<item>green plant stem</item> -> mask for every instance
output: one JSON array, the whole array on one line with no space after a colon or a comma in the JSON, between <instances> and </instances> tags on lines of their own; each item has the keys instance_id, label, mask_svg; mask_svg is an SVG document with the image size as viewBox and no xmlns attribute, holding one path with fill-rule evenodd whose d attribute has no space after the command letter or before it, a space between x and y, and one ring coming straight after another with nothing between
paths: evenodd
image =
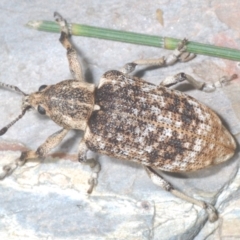
<instances>
[{"instance_id":1,"label":"green plant stem","mask_svg":"<svg viewBox=\"0 0 240 240\"><path fill-rule=\"evenodd\" d=\"M123 42L136 44L150 46L163 48L171 50L176 49L177 45L181 39L172 38L153 35L149 35L137 33L116 30L96 27L85 25L72 23L68 25L72 35L89 37L110 40ZM187 51L193 53L232 60L236 61L240 61L240 51L236 49L221 47L189 41L187 45ZM52 21L32 21L27 24L27 26L38 30L52 32L60 33L60 28L58 24Z\"/></svg>"}]
</instances>

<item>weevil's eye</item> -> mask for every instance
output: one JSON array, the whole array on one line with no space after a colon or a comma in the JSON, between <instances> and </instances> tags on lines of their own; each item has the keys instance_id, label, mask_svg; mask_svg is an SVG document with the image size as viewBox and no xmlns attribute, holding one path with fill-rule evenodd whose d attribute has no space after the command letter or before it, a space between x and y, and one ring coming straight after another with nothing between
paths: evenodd
<instances>
[{"instance_id":1,"label":"weevil's eye","mask_svg":"<svg viewBox=\"0 0 240 240\"><path fill-rule=\"evenodd\" d=\"M47 87L47 85L42 85L40 86L38 91L41 91Z\"/></svg>"},{"instance_id":2,"label":"weevil's eye","mask_svg":"<svg viewBox=\"0 0 240 240\"><path fill-rule=\"evenodd\" d=\"M45 115L46 114L46 110L42 107L39 105L37 109L40 114Z\"/></svg>"}]
</instances>

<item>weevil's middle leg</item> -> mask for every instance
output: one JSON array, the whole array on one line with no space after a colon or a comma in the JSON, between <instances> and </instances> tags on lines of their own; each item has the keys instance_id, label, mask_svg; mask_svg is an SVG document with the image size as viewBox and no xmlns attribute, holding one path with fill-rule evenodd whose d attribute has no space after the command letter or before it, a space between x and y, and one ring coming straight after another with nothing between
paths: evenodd
<instances>
[{"instance_id":1,"label":"weevil's middle leg","mask_svg":"<svg viewBox=\"0 0 240 240\"><path fill-rule=\"evenodd\" d=\"M93 190L93 189L97 184L98 175L101 169L101 165L100 164L96 159L92 158L87 158L88 147L87 149L87 147L84 139L83 138L81 142L80 142L78 154L78 160L79 162L90 166L91 167L92 173L90 178L88 181L89 185L90 185L88 190L88 194L91 194Z\"/></svg>"},{"instance_id":2,"label":"weevil's middle leg","mask_svg":"<svg viewBox=\"0 0 240 240\"><path fill-rule=\"evenodd\" d=\"M160 176L150 167L145 166L145 170L146 170L153 183L161 187L165 190L182 199L198 206L206 210L208 214L209 220L211 222L213 222L217 220L218 218L217 212L215 208L210 204L207 203L188 196L181 192L175 189L174 188L171 184L167 182L164 178Z\"/></svg>"},{"instance_id":3,"label":"weevil's middle leg","mask_svg":"<svg viewBox=\"0 0 240 240\"><path fill-rule=\"evenodd\" d=\"M65 129L61 129L61 130L55 133L48 137L46 141L40 146L38 148L36 151L31 150L29 151L22 152L20 158L16 159L15 162L11 163L7 165L3 166L3 171L4 172L0 173L0 179L4 179L6 176L11 175L12 172L19 166L20 166L24 165L27 160L31 159L35 159L45 157L49 151L58 145L66 135L69 130Z\"/></svg>"},{"instance_id":4,"label":"weevil's middle leg","mask_svg":"<svg viewBox=\"0 0 240 240\"><path fill-rule=\"evenodd\" d=\"M180 42L179 42L178 46L172 53L167 56L164 56L160 58L154 59L144 59L136 60L130 63L125 64L121 70L119 70L125 74L126 74L130 73L136 69L134 68L138 65L155 66L169 66L174 64L179 61L184 62L186 62L191 60L197 55L187 52L186 51L186 47L187 41L188 40L184 39Z\"/></svg>"},{"instance_id":5,"label":"weevil's middle leg","mask_svg":"<svg viewBox=\"0 0 240 240\"><path fill-rule=\"evenodd\" d=\"M68 29L66 21L59 13L55 12L54 15L55 18L61 28L61 35L59 40L67 51L67 59L68 57L70 71L75 80L84 81L81 65L79 61L77 53L70 41L69 38L70 38L70 34Z\"/></svg>"}]
</instances>

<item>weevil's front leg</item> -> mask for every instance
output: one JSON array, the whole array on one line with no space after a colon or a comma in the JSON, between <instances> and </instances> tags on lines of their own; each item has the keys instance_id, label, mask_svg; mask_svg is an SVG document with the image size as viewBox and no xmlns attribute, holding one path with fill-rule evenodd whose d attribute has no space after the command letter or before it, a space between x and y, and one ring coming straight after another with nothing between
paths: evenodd
<instances>
[{"instance_id":1,"label":"weevil's front leg","mask_svg":"<svg viewBox=\"0 0 240 240\"><path fill-rule=\"evenodd\" d=\"M156 173L151 167L146 167L145 165L145 168L149 176L153 182L155 184L161 187L165 190L182 199L198 206L206 210L208 214L209 221L212 222L216 221L218 218L217 212L216 210L212 205L207 203L188 196L177 190L173 188L174 187L163 178Z\"/></svg>"},{"instance_id":2,"label":"weevil's front leg","mask_svg":"<svg viewBox=\"0 0 240 240\"><path fill-rule=\"evenodd\" d=\"M84 139L83 138L81 142L80 142L78 154L78 161L84 164L86 164L90 166L92 170L91 178L88 181L88 182L90 186L87 192L89 193L87 194L91 194L93 190L94 186L98 185L97 184L98 175L101 169L100 163L95 159L93 158L87 158L87 153L89 149L88 148L85 143Z\"/></svg>"},{"instance_id":3,"label":"weevil's front leg","mask_svg":"<svg viewBox=\"0 0 240 240\"><path fill-rule=\"evenodd\" d=\"M154 59L142 59L134 61L130 63L125 64L124 66L120 71L126 74L130 73L136 69L134 68L138 65L155 66L169 66L174 64L179 61L184 62L190 61L192 59L197 55L187 52L186 51L186 47L187 41L188 40L184 39L180 42L179 42L178 46L170 55L161 57L162 58Z\"/></svg>"},{"instance_id":4,"label":"weevil's front leg","mask_svg":"<svg viewBox=\"0 0 240 240\"><path fill-rule=\"evenodd\" d=\"M210 83L202 82L196 80L191 76L187 74L183 73L179 73L173 76L170 76L166 78L161 82L160 87L161 85L164 86L169 87L183 81L187 81L193 86L197 89L199 89L205 92L211 92L215 90L217 88L221 87L225 85L230 81L236 78L238 76L235 74L229 77L225 76L221 77L219 80L214 83Z\"/></svg>"},{"instance_id":5,"label":"weevil's front leg","mask_svg":"<svg viewBox=\"0 0 240 240\"><path fill-rule=\"evenodd\" d=\"M55 18L61 28L61 35L59 40L67 51L67 59L68 57L70 71L75 80L84 81L83 75L82 72L81 65L79 61L77 53L70 41L69 38L70 38L70 34L68 28L66 20L64 19L63 18L59 13L55 12L54 15Z\"/></svg>"},{"instance_id":6,"label":"weevil's front leg","mask_svg":"<svg viewBox=\"0 0 240 240\"><path fill-rule=\"evenodd\" d=\"M41 146L40 145L36 151L33 151L33 150L22 152L20 158L16 159L13 163L3 166L3 171L0 175L0 179L2 179L11 174L18 166L22 166L27 160L32 159L42 158L46 156L48 152L59 144L66 135L69 130L65 129L63 129L53 134L49 137L47 139Z\"/></svg>"}]
</instances>

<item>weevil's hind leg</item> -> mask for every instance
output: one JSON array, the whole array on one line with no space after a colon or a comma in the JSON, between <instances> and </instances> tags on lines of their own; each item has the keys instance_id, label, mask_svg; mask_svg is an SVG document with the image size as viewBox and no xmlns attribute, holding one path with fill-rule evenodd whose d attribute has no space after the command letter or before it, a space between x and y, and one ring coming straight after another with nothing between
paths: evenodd
<instances>
[{"instance_id":1,"label":"weevil's hind leg","mask_svg":"<svg viewBox=\"0 0 240 240\"><path fill-rule=\"evenodd\" d=\"M84 81L81 65L79 61L77 53L70 41L70 35L66 20L64 19L63 18L59 13L55 12L54 15L55 18L61 28L61 33L60 38L59 40L67 51L67 59L68 57L70 71L75 80Z\"/></svg>"},{"instance_id":2,"label":"weevil's hind leg","mask_svg":"<svg viewBox=\"0 0 240 240\"><path fill-rule=\"evenodd\" d=\"M88 194L91 194L93 190L93 189L97 184L98 175L101 170L101 166L99 162L96 159L92 158L87 158L87 155L88 149L85 143L84 139L83 138L81 142L80 142L78 154L78 160L79 162L90 166L92 171L92 173L90 178L88 181L89 185L90 185L88 190Z\"/></svg>"},{"instance_id":3,"label":"weevil's hind leg","mask_svg":"<svg viewBox=\"0 0 240 240\"><path fill-rule=\"evenodd\" d=\"M226 76L221 77L219 80L213 83L211 83L201 82L196 80L191 76L187 74L183 73L179 73L173 76L170 76L166 78L162 81L160 85L168 87L172 86L183 81L187 81L193 86L197 89L199 89L205 92L211 92L215 90L217 88L221 87L225 85L230 81L236 78L237 76L238 75L234 74L231 76L230 77Z\"/></svg>"},{"instance_id":4,"label":"weevil's hind leg","mask_svg":"<svg viewBox=\"0 0 240 240\"><path fill-rule=\"evenodd\" d=\"M3 166L2 170L4 171L1 173L0 174L0 179L4 179L6 176L11 175L12 172L19 166L20 166L24 165L27 160L31 159L35 159L45 157L49 151L58 145L66 135L69 130L63 129L61 129L61 130L55 133L48 137L46 141L40 146L38 148L36 151L31 150L29 151L22 152L21 156L12 163L4 166Z\"/></svg>"},{"instance_id":5,"label":"weevil's hind leg","mask_svg":"<svg viewBox=\"0 0 240 240\"><path fill-rule=\"evenodd\" d=\"M155 184L161 187L165 190L182 199L198 206L206 210L208 214L209 221L212 222L216 221L218 218L217 212L216 210L212 205L207 203L188 196L177 190L173 188L174 187L163 178L156 173L151 167L146 167L145 165L145 168L149 176L153 182Z\"/></svg>"},{"instance_id":6,"label":"weevil's hind leg","mask_svg":"<svg viewBox=\"0 0 240 240\"><path fill-rule=\"evenodd\" d=\"M182 62L186 62L191 60L197 55L187 52L186 51L186 47L187 41L186 39L182 39L184 40L180 41L177 47L170 55L155 59L142 59L134 61L130 63L125 64L121 70L119 70L125 74L126 74L130 73L136 69L134 68L138 65L153 66L160 66L158 67L165 66L169 66L174 64L179 61Z\"/></svg>"}]
</instances>

